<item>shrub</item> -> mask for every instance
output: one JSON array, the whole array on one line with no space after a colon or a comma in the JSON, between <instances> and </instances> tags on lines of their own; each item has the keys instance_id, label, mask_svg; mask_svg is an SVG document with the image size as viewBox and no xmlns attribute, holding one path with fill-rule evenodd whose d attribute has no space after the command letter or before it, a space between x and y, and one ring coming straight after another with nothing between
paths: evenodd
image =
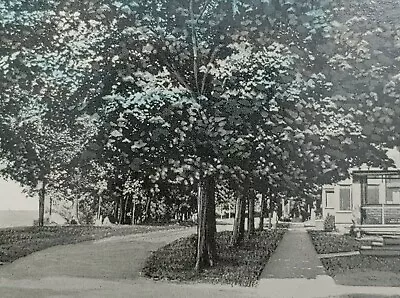
<instances>
[{"instance_id":1,"label":"shrub","mask_svg":"<svg viewBox=\"0 0 400 298\"><path fill-rule=\"evenodd\" d=\"M316 219L321 219L323 218L322 209L321 207L317 208L315 210L315 215Z\"/></svg>"},{"instance_id":2,"label":"shrub","mask_svg":"<svg viewBox=\"0 0 400 298\"><path fill-rule=\"evenodd\" d=\"M328 214L324 221L324 230L328 232L334 231L335 229L335 216Z\"/></svg>"}]
</instances>

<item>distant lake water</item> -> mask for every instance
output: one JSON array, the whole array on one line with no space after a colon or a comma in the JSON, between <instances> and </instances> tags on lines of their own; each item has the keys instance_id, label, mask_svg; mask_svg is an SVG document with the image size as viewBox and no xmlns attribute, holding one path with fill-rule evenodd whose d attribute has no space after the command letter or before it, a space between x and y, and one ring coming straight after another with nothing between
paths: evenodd
<instances>
[{"instance_id":1,"label":"distant lake water","mask_svg":"<svg viewBox=\"0 0 400 298\"><path fill-rule=\"evenodd\" d=\"M38 217L38 211L32 210L34 211L28 210L0 210L0 228L7 227L29 226L33 226L33 221L37 219Z\"/></svg>"}]
</instances>

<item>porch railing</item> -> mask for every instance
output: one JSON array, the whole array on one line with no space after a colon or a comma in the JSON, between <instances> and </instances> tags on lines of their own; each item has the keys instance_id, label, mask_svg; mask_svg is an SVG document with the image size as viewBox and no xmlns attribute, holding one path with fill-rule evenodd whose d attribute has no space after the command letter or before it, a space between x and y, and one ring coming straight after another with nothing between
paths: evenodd
<instances>
[{"instance_id":1,"label":"porch railing","mask_svg":"<svg viewBox=\"0 0 400 298\"><path fill-rule=\"evenodd\" d=\"M361 207L361 212L362 224L400 224L400 205L384 204L377 205L367 205Z\"/></svg>"}]
</instances>

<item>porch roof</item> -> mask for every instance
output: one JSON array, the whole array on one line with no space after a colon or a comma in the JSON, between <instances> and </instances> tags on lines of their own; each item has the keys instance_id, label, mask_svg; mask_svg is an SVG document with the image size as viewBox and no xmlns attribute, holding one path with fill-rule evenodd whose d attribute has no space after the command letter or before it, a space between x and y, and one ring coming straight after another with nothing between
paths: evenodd
<instances>
[{"instance_id":1,"label":"porch roof","mask_svg":"<svg viewBox=\"0 0 400 298\"><path fill-rule=\"evenodd\" d=\"M388 169L384 170L380 169L355 169L351 171L351 175L354 177L364 177L373 179L376 178L400 178L400 169Z\"/></svg>"}]
</instances>

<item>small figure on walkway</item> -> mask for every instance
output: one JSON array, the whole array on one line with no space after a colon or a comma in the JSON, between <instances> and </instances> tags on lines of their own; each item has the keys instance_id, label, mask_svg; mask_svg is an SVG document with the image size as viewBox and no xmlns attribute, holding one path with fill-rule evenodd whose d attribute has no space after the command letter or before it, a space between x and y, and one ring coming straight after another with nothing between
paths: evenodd
<instances>
[{"instance_id":1,"label":"small figure on walkway","mask_svg":"<svg viewBox=\"0 0 400 298\"><path fill-rule=\"evenodd\" d=\"M272 215L272 228L275 229L277 228L278 218L277 208L276 206L273 210Z\"/></svg>"},{"instance_id":2,"label":"small figure on walkway","mask_svg":"<svg viewBox=\"0 0 400 298\"><path fill-rule=\"evenodd\" d=\"M316 203L314 200L313 205L311 211L311 217L310 219L313 224L315 224L316 214Z\"/></svg>"},{"instance_id":3,"label":"small figure on walkway","mask_svg":"<svg viewBox=\"0 0 400 298\"><path fill-rule=\"evenodd\" d=\"M104 219L103 224L105 226L109 226L113 224L110 222L110 221L108 216L107 215Z\"/></svg>"},{"instance_id":4,"label":"small figure on walkway","mask_svg":"<svg viewBox=\"0 0 400 298\"><path fill-rule=\"evenodd\" d=\"M70 221L70 224L73 225L77 225L78 223L74 216L73 215Z\"/></svg>"},{"instance_id":5,"label":"small figure on walkway","mask_svg":"<svg viewBox=\"0 0 400 298\"><path fill-rule=\"evenodd\" d=\"M99 218L96 218L95 222L95 226L101 226L103 222L103 219L101 214Z\"/></svg>"}]
</instances>

